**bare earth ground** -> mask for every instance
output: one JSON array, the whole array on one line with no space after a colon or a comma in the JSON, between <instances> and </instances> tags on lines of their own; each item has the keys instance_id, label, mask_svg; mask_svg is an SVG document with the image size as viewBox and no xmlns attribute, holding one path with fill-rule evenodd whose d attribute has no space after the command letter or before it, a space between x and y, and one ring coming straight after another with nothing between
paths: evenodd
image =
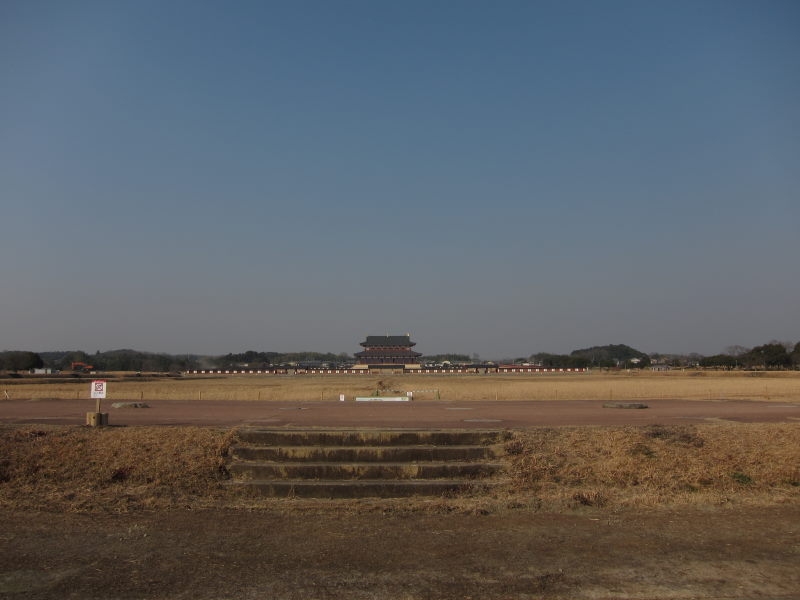
<instances>
[{"instance_id":1,"label":"bare earth ground","mask_svg":"<svg viewBox=\"0 0 800 600\"><path fill-rule=\"evenodd\" d=\"M505 427L520 428L536 426L682 424L724 420L740 422L783 422L800 420L800 403L732 400L711 401L695 400L648 400L648 409L624 409L604 408L602 400L526 401L487 401L453 402L426 400L398 403L364 403L329 401L292 402L213 400L151 400L144 399L150 408L134 409L114 409L107 400L101 410L108 411L111 425L288 426L443 427ZM90 400L13 400L0 400L0 422L14 423L84 424L86 412L94 411L94 402Z\"/></svg>"},{"instance_id":2,"label":"bare earth ground","mask_svg":"<svg viewBox=\"0 0 800 600\"><path fill-rule=\"evenodd\" d=\"M800 505L777 500L767 507L736 502L730 504L652 508L581 508L549 513L520 508L487 508L478 501L424 510L398 510L396 506L352 509L347 503L312 503L299 506L274 502L262 509L139 510L125 514L40 512L11 509L0 511L0 597L13 599L76 598L256 598L295 599L579 598L678 599L711 598L800 598ZM572 425L686 425L712 422L799 422L800 402L792 387L777 401L728 400L645 398L648 410L603 409L603 400L471 401L417 400L409 404L362 404L319 401L188 400L144 398L151 409L114 409L105 402L113 425L449 427L508 428ZM95 404L89 399L14 398L0 400L0 423L14 427L21 423L81 425Z\"/></svg>"},{"instance_id":3,"label":"bare earth ground","mask_svg":"<svg viewBox=\"0 0 800 600\"><path fill-rule=\"evenodd\" d=\"M269 598L273 599L580 598L680 599L697 598L800 598L800 507L779 507L667 511L588 511L569 514L533 514L522 511L505 511L501 514L340 514L330 511L312 514L229 511L182 511L112 515L4 514L0 531L0 595L9 599L66 598Z\"/></svg>"}]
</instances>

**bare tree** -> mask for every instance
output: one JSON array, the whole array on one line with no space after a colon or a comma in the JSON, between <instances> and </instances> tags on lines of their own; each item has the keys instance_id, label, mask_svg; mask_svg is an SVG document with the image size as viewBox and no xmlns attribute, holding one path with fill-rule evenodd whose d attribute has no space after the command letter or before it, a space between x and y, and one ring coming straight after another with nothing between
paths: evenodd
<instances>
[{"instance_id":1,"label":"bare tree","mask_svg":"<svg viewBox=\"0 0 800 600\"><path fill-rule=\"evenodd\" d=\"M731 356L740 356L747 353L750 349L746 347L739 345L732 345L725 348L724 353Z\"/></svg>"}]
</instances>

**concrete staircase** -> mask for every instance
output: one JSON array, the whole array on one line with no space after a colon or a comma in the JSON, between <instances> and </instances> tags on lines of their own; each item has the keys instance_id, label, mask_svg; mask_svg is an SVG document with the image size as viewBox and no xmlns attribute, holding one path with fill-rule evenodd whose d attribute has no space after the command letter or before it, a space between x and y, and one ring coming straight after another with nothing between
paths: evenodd
<instances>
[{"instance_id":1,"label":"concrete staircase","mask_svg":"<svg viewBox=\"0 0 800 600\"><path fill-rule=\"evenodd\" d=\"M503 466L497 459L502 455L502 432L466 430L411 430L393 429L371 430L336 430L244 429L239 432L240 444L234 447L228 469L232 476L231 486L242 486L265 496L324 498L435 496L455 493L479 486L491 485L491 478L500 472Z\"/></svg>"}]
</instances>

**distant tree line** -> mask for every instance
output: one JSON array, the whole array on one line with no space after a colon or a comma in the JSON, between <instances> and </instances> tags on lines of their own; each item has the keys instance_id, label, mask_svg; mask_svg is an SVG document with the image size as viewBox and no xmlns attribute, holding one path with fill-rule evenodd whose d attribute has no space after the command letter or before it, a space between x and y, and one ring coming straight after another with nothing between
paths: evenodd
<instances>
[{"instance_id":1,"label":"distant tree line","mask_svg":"<svg viewBox=\"0 0 800 600\"><path fill-rule=\"evenodd\" d=\"M614 345L598 346L576 350L567 355L540 353L531 355L528 359L518 358L514 362L527 362L545 367L570 368L594 367L601 368L623 367L628 368L643 368L651 365L655 362L671 366L729 369L763 369L770 370L800 368L800 342L795 344L783 342L774 341L751 349L741 346L730 346L725 353L711 356L704 356L694 353L686 355L665 355L656 353L649 355L628 346L620 344Z\"/></svg>"},{"instance_id":2,"label":"distant tree line","mask_svg":"<svg viewBox=\"0 0 800 600\"><path fill-rule=\"evenodd\" d=\"M538 365L547 368L586 368L590 367L603 368L613 368L617 367L632 368L642 368L650 365L651 359L647 354L623 344L598 346L575 350L567 355L542 352L534 354L527 358L518 358L513 361L517 363L525 363Z\"/></svg>"},{"instance_id":3,"label":"distant tree line","mask_svg":"<svg viewBox=\"0 0 800 600\"><path fill-rule=\"evenodd\" d=\"M0 371L15 372L45 367L65 371L69 371L74 363L82 363L97 371L169 372L207 368L226 369L240 367L261 368L282 365L325 364L331 365L352 364L354 357L346 353L299 352L290 353L249 351L216 356L188 355L143 352L129 349L121 349L89 354L81 350L44 352L16 351L0 351ZM676 366L696 366L720 369L765 369L769 370L800 368L800 344L774 341L750 349L740 346L730 346L724 353L711 356L695 354L681 355L647 354L623 344L617 344L579 349L563 355L540 352L526 358L502 359L502 363L523 363L539 365L546 368L644 368L654 363ZM420 357L423 363L462 362L479 362L477 355L445 353Z\"/></svg>"},{"instance_id":4,"label":"distant tree line","mask_svg":"<svg viewBox=\"0 0 800 600\"><path fill-rule=\"evenodd\" d=\"M44 363L42 358L38 353L27 351L5 351L0 353L0 370L13 372L22 371L43 367Z\"/></svg>"},{"instance_id":5,"label":"distant tree line","mask_svg":"<svg viewBox=\"0 0 800 600\"><path fill-rule=\"evenodd\" d=\"M82 350L66 351L51 351L38 353L17 351L8 351L0 353L0 371L25 371L36 368L46 367L62 371L70 371L74 364L77 370L106 371L159 372L172 372L204 368L232 368L246 366L254 368L262 368L277 365L317 363L339 364L353 362L353 357L345 353L296 352L292 353L246 351L242 353L231 353L219 356L183 355L144 352L128 349L121 349L89 354Z\"/></svg>"},{"instance_id":6,"label":"distant tree line","mask_svg":"<svg viewBox=\"0 0 800 600\"><path fill-rule=\"evenodd\" d=\"M602 367L611 367L618 366L638 368L642 368L650 365L651 361L649 356L645 353L623 344L613 344L604 346L597 346L573 351L570 356L583 358L589 360L589 366Z\"/></svg>"},{"instance_id":7,"label":"distant tree line","mask_svg":"<svg viewBox=\"0 0 800 600\"><path fill-rule=\"evenodd\" d=\"M91 370L104 371L161 372L179 371L194 367L197 363L197 357L190 355L172 355L164 353L152 353L126 349L120 349L103 352L98 351L91 355L79 350L72 351L42 352L41 356L46 366L63 371L70 370L73 363L82 363L91 367Z\"/></svg>"},{"instance_id":8,"label":"distant tree line","mask_svg":"<svg viewBox=\"0 0 800 600\"><path fill-rule=\"evenodd\" d=\"M203 358L203 363L208 366L216 368L229 368L247 366L253 368L264 368L273 365L281 365L311 363L326 363L331 364L352 363L354 359L351 355L344 353L297 352L291 353L267 352L258 352L250 350L243 353L234 354L232 353L222 356Z\"/></svg>"},{"instance_id":9,"label":"distant tree line","mask_svg":"<svg viewBox=\"0 0 800 600\"><path fill-rule=\"evenodd\" d=\"M783 369L795 367L800 367L800 342L794 345L774 341L767 344L755 347L749 350L740 347L742 352L720 354L701 358L699 362L700 367L730 369L740 368L755 369Z\"/></svg>"},{"instance_id":10,"label":"distant tree line","mask_svg":"<svg viewBox=\"0 0 800 600\"><path fill-rule=\"evenodd\" d=\"M450 353L444 353L446 354L426 355L419 358L420 362L424 364L434 363L439 364L446 362L455 363L469 363L476 359L466 354ZM475 361L478 362L479 359Z\"/></svg>"},{"instance_id":11,"label":"distant tree line","mask_svg":"<svg viewBox=\"0 0 800 600\"><path fill-rule=\"evenodd\" d=\"M591 360L581 356L563 355L541 352L530 356L527 360L521 362L518 358L515 362L533 364L547 368L585 368L591 366Z\"/></svg>"}]
</instances>

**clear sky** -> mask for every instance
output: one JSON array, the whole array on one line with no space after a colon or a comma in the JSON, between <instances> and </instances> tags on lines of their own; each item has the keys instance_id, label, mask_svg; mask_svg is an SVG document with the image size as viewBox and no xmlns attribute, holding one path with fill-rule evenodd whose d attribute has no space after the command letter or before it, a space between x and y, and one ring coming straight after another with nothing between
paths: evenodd
<instances>
[{"instance_id":1,"label":"clear sky","mask_svg":"<svg viewBox=\"0 0 800 600\"><path fill-rule=\"evenodd\" d=\"M644 351L717 353L729 345L800 339L800 6L796 0L710 1L347 1L232 2L188 0L75 1L3 0L0 14L0 349L115 349L208 353L253 350L354 352L365 335L412 334L421 352L477 352L484 358L564 351L594 345L624 342Z\"/></svg>"}]
</instances>

